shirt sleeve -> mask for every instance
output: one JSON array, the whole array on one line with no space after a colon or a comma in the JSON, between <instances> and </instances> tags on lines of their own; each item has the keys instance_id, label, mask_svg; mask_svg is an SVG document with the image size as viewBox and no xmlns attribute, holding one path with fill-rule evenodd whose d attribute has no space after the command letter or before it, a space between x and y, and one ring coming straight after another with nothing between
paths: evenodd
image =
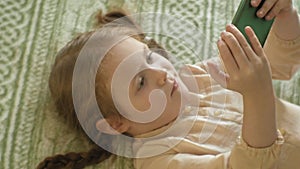
<instances>
[{"instance_id":1,"label":"shirt sleeve","mask_svg":"<svg viewBox=\"0 0 300 169\"><path fill-rule=\"evenodd\" d=\"M264 50L269 61L271 66L272 74L273 79L283 80L287 80L291 78L300 67L300 37L299 37L294 40L288 40L290 41L280 39L275 33L275 32L271 30L269 34L268 38L264 47Z\"/></svg>"},{"instance_id":2,"label":"shirt sleeve","mask_svg":"<svg viewBox=\"0 0 300 169\"><path fill-rule=\"evenodd\" d=\"M236 146L232 149L230 160L230 167L228 168L236 169L241 168L248 169L252 168L253 169L276 169L280 154L282 145L284 143L284 139L280 131L278 129L278 135L277 139L274 144L269 147L263 148L253 148L248 146L242 138L239 138L237 142L238 142Z\"/></svg>"},{"instance_id":3,"label":"shirt sleeve","mask_svg":"<svg viewBox=\"0 0 300 169\"><path fill-rule=\"evenodd\" d=\"M208 154L204 155L185 153L179 153L171 152L160 155L152 157L140 159L135 159L134 164L136 169L183 169L187 168L192 169L276 169L276 165L280 154L281 146L284 141L282 136L279 131L278 137L275 143L269 147L259 149L250 147L241 139L238 140L237 143L231 152L216 154L218 155L212 155Z\"/></svg>"},{"instance_id":4,"label":"shirt sleeve","mask_svg":"<svg viewBox=\"0 0 300 169\"><path fill-rule=\"evenodd\" d=\"M226 153L224 153L216 155L199 155L183 153L173 154L166 154L149 158L143 159L138 159L135 161L135 165L136 169L187 169L185 168L194 169L227 169L227 160L230 156L230 152Z\"/></svg>"}]
</instances>

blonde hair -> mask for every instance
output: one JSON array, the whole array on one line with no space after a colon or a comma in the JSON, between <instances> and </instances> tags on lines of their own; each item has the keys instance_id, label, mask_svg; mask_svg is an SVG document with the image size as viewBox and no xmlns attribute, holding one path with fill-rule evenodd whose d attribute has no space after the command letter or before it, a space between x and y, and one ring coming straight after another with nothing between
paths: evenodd
<instances>
[{"instance_id":1,"label":"blonde hair","mask_svg":"<svg viewBox=\"0 0 300 169\"><path fill-rule=\"evenodd\" d=\"M83 131L77 118L73 103L72 92L72 81L75 64L81 50L93 34L99 29L104 30L103 36L109 37L115 31L124 31L134 35L132 37L148 45L149 48L163 49L159 53L167 58L167 54L160 45L159 45L152 39L146 39L145 36L140 29L130 18L124 10L116 10L103 15L101 11L97 14L97 22L95 30L81 34L71 41L64 47L60 51L57 55L49 79L49 86L51 95L58 113L74 128L75 126L79 131ZM111 153L96 145L92 149L87 152L73 153L75 152L68 153L64 155L57 155L47 158L38 165L37 169L50 168L83 168L86 166L96 164L110 157ZM97 71L95 85L95 93L97 102L104 117L112 115L120 115L114 105L109 88L105 83L99 83L107 81L108 78L105 71L105 63L109 61L109 58L114 56L108 53L103 59L100 67ZM103 28L104 26L120 18L122 18L131 25L130 27L118 26L114 27L112 26ZM111 144L111 140L104 140L99 137L99 140L102 144L107 145ZM89 130L95 130L96 133L95 123L90 125L94 127ZM86 112L86 118L92 117L88 114L92 112ZM80 104L89 104L84 102Z\"/></svg>"}]
</instances>

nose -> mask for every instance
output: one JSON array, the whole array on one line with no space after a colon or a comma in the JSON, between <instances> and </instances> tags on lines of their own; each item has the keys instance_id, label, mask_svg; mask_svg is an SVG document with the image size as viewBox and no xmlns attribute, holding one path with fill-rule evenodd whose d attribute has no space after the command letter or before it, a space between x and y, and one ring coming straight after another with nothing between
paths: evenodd
<instances>
[{"instance_id":1,"label":"nose","mask_svg":"<svg viewBox=\"0 0 300 169\"><path fill-rule=\"evenodd\" d=\"M152 70L153 77L154 77L157 83L157 85L162 86L165 84L168 77L168 73L166 69L154 68L150 69Z\"/></svg>"}]
</instances>

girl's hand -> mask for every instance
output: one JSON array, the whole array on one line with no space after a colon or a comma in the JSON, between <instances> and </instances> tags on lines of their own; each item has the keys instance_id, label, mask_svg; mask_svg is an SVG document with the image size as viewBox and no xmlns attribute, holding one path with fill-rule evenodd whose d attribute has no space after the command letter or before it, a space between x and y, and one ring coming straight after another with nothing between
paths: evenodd
<instances>
[{"instance_id":1,"label":"girl's hand","mask_svg":"<svg viewBox=\"0 0 300 169\"><path fill-rule=\"evenodd\" d=\"M224 87L238 92L242 94L251 94L260 92L263 96L267 91L269 95L271 90L273 92L270 69L268 61L262 48L254 32L250 27L246 27L245 31L250 40L252 47L248 44L246 40L239 30L233 25L228 25L226 28L226 32L222 32L221 38L218 42L218 46L222 60L226 69L226 73L218 69L214 63L208 63L210 73L214 79L218 82Z\"/></svg>"},{"instance_id":2,"label":"girl's hand","mask_svg":"<svg viewBox=\"0 0 300 169\"><path fill-rule=\"evenodd\" d=\"M217 66L213 63L208 63L209 71L213 78L223 86L240 93L243 95L243 111L242 138L250 147L261 148L268 147L274 143L277 137L276 128L275 101L269 64L264 52L254 32L250 27L246 27L245 31L250 41L251 47L247 42L245 38L235 26L230 25L226 27L226 32L221 33L221 38L218 43L220 54L227 72L226 73L217 68Z\"/></svg>"},{"instance_id":3,"label":"girl's hand","mask_svg":"<svg viewBox=\"0 0 300 169\"><path fill-rule=\"evenodd\" d=\"M257 12L257 16L261 18L265 17L266 20L270 20L282 14L282 13L289 12L293 10L293 4L292 0L266 0L262 6ZM251 0L251 5L254 7L258 7L262 1L263 0Z\"/></svg>"}]
</instances>

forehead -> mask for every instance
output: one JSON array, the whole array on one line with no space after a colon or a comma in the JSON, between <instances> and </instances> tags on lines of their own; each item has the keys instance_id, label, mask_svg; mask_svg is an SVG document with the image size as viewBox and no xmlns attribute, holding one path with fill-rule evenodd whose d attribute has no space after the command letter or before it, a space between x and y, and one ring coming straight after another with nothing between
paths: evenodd
<instances>
[{"instance_id":1,"label":"forehead","mask_svg":"<svg viewBox=\"0 0 300 169\"><path fill-rule=\"evenodd\" d=\"M118 60L122 60L128 56L133 55L131 54L135 53L139 51L142 51L145 47L146 45L135 39L131 37L129 37L116 44L109 52L115 56L114 59Z\"/></svg>"},{"instance_id":2,"label":"forehead","mask_svg":"<svg viewBox=\"0 0 300 169\"><path fill-rule=\"evenodd\" d=\"M116 69L119 65L121 63L130 56L131 56L137 53L142 53L144 50L146 46L145 44L131 37L129 37L119 42L110 49L109 53L109 57L105 58L104 67L105 71L110 78L111 78L114 73ZM134 65L134 63L131 64ZM108 80L111 81L111 80L112 79Z\"/></svg>"}]
</instances>

